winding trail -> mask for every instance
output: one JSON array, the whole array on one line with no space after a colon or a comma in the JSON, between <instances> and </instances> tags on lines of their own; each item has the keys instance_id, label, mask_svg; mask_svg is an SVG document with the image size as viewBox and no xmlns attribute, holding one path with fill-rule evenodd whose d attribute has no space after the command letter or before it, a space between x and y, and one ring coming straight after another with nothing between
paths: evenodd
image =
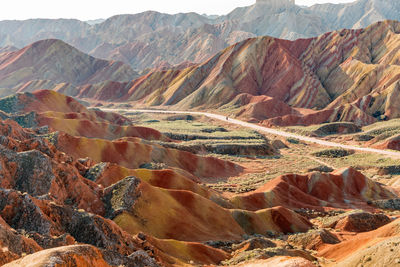
<instances>
[{"instance_id":1,"label":"winding trail","mask_svg":"<svg viewBox=\"0 0 400 267\"><path fill-rule=\"evenodd\" d=\"M378 149L347 145L339 143L322 140L317 138L304 136L258 125L256 124L250 123L235 119L230 118L226 121L226 116L206 112L184 111L157 110L137 109L114 109L102 108L103 111L118 112L118 111L131 112L153 113L172 114L178 114L201 115L206 116L210 118L215 119L233 124L239 125L244 127L256 130L262 132L288 138L294 138L306 142L318 144L323 146L340 148L364 152L384 155L393 157L400 158L400 152Z\"/></svg>"}]
</instances>

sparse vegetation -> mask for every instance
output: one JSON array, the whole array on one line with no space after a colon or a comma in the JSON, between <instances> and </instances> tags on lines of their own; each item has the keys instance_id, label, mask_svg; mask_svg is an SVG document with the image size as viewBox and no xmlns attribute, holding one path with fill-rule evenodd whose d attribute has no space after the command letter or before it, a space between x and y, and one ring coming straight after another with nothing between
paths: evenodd
<instances>
[{"instance_id":1,"label":"sparse vegetation","mask_svg":"<svg viewBox=\"0 0 400 267\"><path fill-rule=\"evenodd\" d=\"M353 151L342 149L327 149L325 150L318 151L313 153L313 155L317 157L332 158L340 158L348 156L355 153Z\"/></svg>"},{"instance_id":2,"label":"sparse vegetation","mask_svg":"<svg viewBox=\"0 0 400 267\"><path fill-rule=\"evenodd\" d=\"M150 123L146 121L140 124L140 126L151 127L158 130L163 133L172 138L178 140L185 140L208 139L227 139L225 140L236 139L240 140L243 139L262 139L261 135L254 131L248 130L239 130L229 131L224 128L220 126L216 126L206 123L199 122L190 120L180 120L168 121L162 120L152 120Z\"/></svg>"},{"instance_id":3,"label":"sparse vegetation","mask_svg":"<svg viewBox=\"0 0 400 267\"><path fill-rule=\"evenodd\" d=\"M398 160L389 157L385 157L381 155L368 153L355 153L353 154L339 158L329 158L323 159L328 163L338 168L341 168L350 166L355 167L360 169L371 168L375 169L376 174L378 171L377 167L390 166L398 164Z\"/></svg>"},{"instance_id":4,"label":"sparse vegetation","mask_svg":"<svg viewBox=\"0 0 400 267\"><path fill-rule=\"evenodd\" d=\"M390 172L384 176L378 175L391 166L399 165L396 160L377 155L344 150L323 150L320 146L306 144L294 138L287 138L285 143L290 144L289 148L280 150L280 155L262 155L255 153L248 153L255 150L251 147L265 144L265 137L256 132L223 124L208 119L200 116L195 116L192 121L182 119L167 121L171 115L157 114L130 113L130 118L137 124L155 128L180 141L167 144L167 146L196 153L205 154L234 162L246 167L248 166L252 171L241 176L228 179L216 179L207 183L209 187L222 191L237 193L253 191L275 177L289 173L305 173L313 171L329 172L335 169L351 166L362 171L366 175L379 181L390 178L397 173ZM349 140L356 140L355 136L361 136L360 139L369 139L374 136L363 132L351 135L336 135L321 137L340 142L345 142L344 136ZM237 146L243 148L240 153L232 153L220 154L212 148L219 147ZM388 126L393 127L400 126L400 120L391 124L391 121L378 123L373 127L368 126L364 128L369 130L377 127ZM308 133L319 129L322 125L315 125L306 127L289 127L297 128L296 132L302 134L298 129L306 129ZM277 137L269 136L268 138L272 140Z\"/></svg>"},{"instance_id":5,"label":"sparse vegetation","mask_svg":"<svg viewBox=\"0 0 400 267\"><path fill-rule=\"evenodd\" d=\"M367 126L363 128L363 133L361 136L357 136L356 139L365 138L371 140L375 138L375 141L380 141L396 135L400 134L400 119L393 119L393 120L378 122L374 124ZM359 140L362 141L364 140Z\"/></svg>"},{"instance_id":6,"label":"sparse vegetation","mask_svg":"<svg viewBox=\"0 0 400 267\"><path fill-rule=\"evenodd\" d=\"M300 142L301 141L295 138L287 138L287 141L292 144L299 144Z\"/></svg>"},{"instance_id":7,"label":"sparse vegetation","mask_svg":"<svg viewBox=\"0 0 400 267\"><path fill-rule=\"evenodd\" d=\"M275 155L275 149L269 143L264 136L255 131L249 130L229 130L222 126L198 120L198 117L178 115L172 116L158 115L156 119L147 120L147 117L134 117L134 120L139 120L139 125L153 128L158 130L168 137L181 142L159 142L159 144L169 148L173 148L195 153L207 153L226 154L238 156L242 155L259 157Z\"/></svg>"},{"instance_id":8,"label":"sparse vegetation","mask_svg":"<svg viewBox=\"0 0 400 267\"><path fill-rule=\"evenodd\" d=\"M0 99L0 110L1 110L7 113L13 113L17 111L18 111L18 95L10 95L12 96L5 97Z\"/></svg>"},{"instance_id":9,"label":"sparse vegetation","mask_svg":"<svg viewBox=\"0 0 400 267\"><path fill-rule=\"evenodd\" d=\"M317 136L321 137L338 134L347 134L356 133L361 131L360 127L359 127L353 123L349 122L332 122L334 123L329 123L313 125L309 126L294 126L285 128L286 131L308 136Z\"/></svg>"}]
</instances>

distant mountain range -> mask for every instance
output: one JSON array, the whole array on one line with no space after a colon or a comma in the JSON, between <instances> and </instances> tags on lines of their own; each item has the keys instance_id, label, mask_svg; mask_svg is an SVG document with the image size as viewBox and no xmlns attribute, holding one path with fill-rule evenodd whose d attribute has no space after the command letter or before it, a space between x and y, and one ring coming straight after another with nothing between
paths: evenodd
<instances>
[{"instance_id":1,"label":"distant mountain range","mask_svg":"<svg viewBox=\"0 0 400 267\"><path fill-rule=\"evenodd\" d=\"M0 88L1 96L17 92L28 92L39 89L51 89L60 93L101 102L130 102L143 106L172 106L176 109L217 109L221 112L234 115L249 120L255 120L272 125L288 125L320 123L338 121L353 121L360 125L366 125L381 119L400 118L399 88L400 70L400 21L385 21L376 23L364 29L335 31L312 38L291 41L266 36L251 38L228 47L202 63L183 66L166 70L153 70L140 77L130 66L121 62L96 59L79 51L62 41L54 39L39 41L17 51L0 53Z\"/></svg>"},{"instance_id":2,"label":"distant mountain range","mask_svg":"<svg viewBox=\"0 0 400 267\"><path fill-rule=\"evenodd\" d=\"M193 13L170 15L152 11L131 15L120 15L112 17L104 21L100 20L86 22L75 20L59 19L55 20L45 19L34 19L22 21L0 21L0 48L0 52L16 50L39 40L46 39L59 39L90 55L104 59L122 61L137 70L144 70L148 68L166 69L172 66L187 62L200 63L230 45L248 38L266 35L291 40L316 36L329 31L345 28L363 28L375 22L388 19L395 20L400 20L400 1L384 0L360 0L347 4L326 4L303 7L295 5L293 0L257 0L256 4L248 7L237 8L225 16L206 16Z\"/></svg>"}]
</instances>

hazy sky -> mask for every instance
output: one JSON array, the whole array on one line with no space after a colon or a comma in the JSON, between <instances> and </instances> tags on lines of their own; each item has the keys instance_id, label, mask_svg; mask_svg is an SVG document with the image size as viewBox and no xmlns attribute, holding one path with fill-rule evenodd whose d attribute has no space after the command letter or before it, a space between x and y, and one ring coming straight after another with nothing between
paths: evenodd
<instances>
[{"instance_id":1,"label":"hazy sky","mask_svg":"<svg viewBox=\"0 0 400 267\"><path fill-rule=\"evenodd\" d=\"M165 13L193 12L211 14L226 14L236 7L242 6L246 6L254 4L256 0L1 0L2 4L0 10L0 20L13 19L18 20L32 18L76 18L82 20L105 18L118 14L131 14L149 10L154 10ZM335 3L352 2L355 0L296 0L297 5L311 5L317 3L324 3L328 2Z\"/></svg>"}]
</instances>

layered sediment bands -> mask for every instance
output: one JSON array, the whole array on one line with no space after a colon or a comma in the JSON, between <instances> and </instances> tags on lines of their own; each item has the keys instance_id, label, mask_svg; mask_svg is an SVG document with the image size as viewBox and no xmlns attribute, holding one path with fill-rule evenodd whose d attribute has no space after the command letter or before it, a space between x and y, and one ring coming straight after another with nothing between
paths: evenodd
<instances>
[{"instance_id":1,"label":"layered sediment bands","mask_svg":"<svg viewBox=\"0 0 400 267\"><path fill-rule=\"evenodd\" d=\"M306 125L318 123L340 121L354 121L358 126L369 124L381 119L398 117L397 105L398 55L399 23L395 21L386 21L374 24L365 29L336 31L313 38L290 41L266 37L252 38L233 45L221 51L205 62L182 69L174 69L159 71L153 71L135 80L123 83L119 82L93 84L78 88L75 95L103 101L132 101L143 106L173 106L180 109L204 108L218 109L223 112L250 120L257 120L269 125Z\"/></svg>"},{"instance_id":2,"label":"layered sediment bands","mask_svg":"<svg viewBox=\"0 0 400 267\"><path fill-rule=\"evenodd\" d=\"M140 169L129 169L113 163L99 163L86 170L85 175L84 173L85 178L92 180L105 187L110 186L129 176L134 176L152 185L153 186L167 189L182 190L190 191L206 198L216 201L225 202L219 194L200 184L201 180L197 177L187 172L177 168L160 170Z\"/></svg>"},{"instance_id":3,"label":"layered sediment bands","mask_svg":"<svg viewBox=\"0 0 400 267\"><path fill-rule=\"evenodd\" d=\"M159 238L174 239L186 241L229 240L240 239L241 235L245 234L242 228L234 221L229 212L209 200L187 191L162 189L154 187L144 182L132 177L128 177L105 190L105 197L108 209L111 212L109 216L119 225L128 232L132 234L136 234L140 232L145 232ZM155 216L165 223L160 224L159 221L153 220ZM124 190L115 190L115 188L124 188Z\"/></svg>"},{"instance_id":4,"label":"layered sediment bands","mask_svg":"<svg viewBox=\"0 0 400 267\"><path fill-rule=\"evenodd\" d=\"M189 191L156 188L135 177L128 177L105 189L105 200L108 217L112 219L125 230L133 235L142 232L146 232L158 238L183 240L188 241L229 240L239 240L243 234L262 234L269 230L277 233L306 232L312 225L308 220L290 210L281 207L254 212L239 210L228 210L205 198ZM157 221L151 220L156 216L165 223L161 225ZM164 207L170 207L166 211Z\"/></svg>"},{"instance_id":5,"label":"layered sediment bands","mask_svg":"<svg viewBox=\"0 0 400 267\"><path fill-rule=\"evenodd\" d=\"M396 150L400 150L400 135L397 135L390 137L382 141L375 143L376 140L371 140L372 146L379 149L387 149Z\"/></svg>"},{"instance_id":6,"label":"layered sediment bands","mask_svg":"<svg viewBox=\"0 0 400 267\"><path fill-rule=\"evenodd\" d=\"M179 259L183 262L188 262L192 261L194 265L195 264L213 264L218 263L230 257L228 253L220 249L213 248L200 243L190 242L186 242L168 239L158 239L150 236L146 236L146 240L150 243L156 248L166 254Z\"/></svg>"},{"instance_id":7,"label":"layered sediment bands","mask_svg":"<svg viewBox=\"0 0 400 267\"><path fill-rule=\"evenodd\" d=\"M375 207L368 205L369 201L383 199L396 198L396 193L384 186L369 179L359 172L351 168L347 168L329 174L316 172L305 175L286 175L276 178L253 192L234 197L232 198L232 202L238 207L250 210L256 210L281 205L288 208L306 208L319 210L340 209L351 209L358 208L372 211Z\"/></svg>"},{"instance_id":8,"label":"layered sediment bands","mask_svg":"<svg viewBox=\"0 0 400 267\"><path fill-rule=\"evenodd\" d=\"M374 258L375 265L376 263L376 258L372 255L376 255L377 248L381 246L383 251L393 249L393 251L385 253L385 258L387 258L388 262L392 261L399 255L394 251L398 249L396 249L396 245L392 243L389 247L383 244L393 239L398 240L399 236L399 226L400 220L398 219L391 223L384 226L376 230L360 234L354 239L339 243L340 244L333 245L321 251L318 255L331 259L335 259L341 263L350 262L363 255L370 254L368 253L373 252L369 255ZM368 247L373 251L365 251ZM381 251L380 254L382 256L384 255Z\"/></svg>"},{"instance_id":9,"label":"layered sediment bands","mask_svg":"<svg viewBox=\"0 0 400 267\"><path fill-rule=\"evenodd\" d=\"M74 136L82 136L90 138L98 138L110 140L118 139L124 137L138 137L143 139L168 141L169 139L161 134L160 132L154 129L143 127L139 127L131 125L123 126L112 124L113 123L91 121L87 119L73 119L75 117L79 117L80 113L75 113L65 114L65 115L71 119L62 118L64 114L60 117L59 114L53 114L48 113L44 114L40 114L37 119L38 126L50 126L54 130L64 132Z\"/></svg>"},{"instance_id":10,"label":"layered sediment bands","mask_svg":"<svg viewBox=\"0 0 400 267\"><path fill-rule=\"evenodd\" d=\"M7 89L13 91L29 91L43 87L78 97L101 101L133 102L140 106L172 106L179 109L218 109L227 114L262 122L269 125L306 125L326 122L345 121L352 121L361 126L383 119L400 117L398 107L399 37L400 27L398 21L385 21L376 23L364 29L335 31L313 38L290 41L268 37L250 38L228 47L201 63L193 64L185 68L175 68L159 70L152 70L138 78L121 79L120 71L112 69L100 70L100 76L105 79L97 79L96 72L82 83L69 81L70 77L61 81L29 76ZM36 66L27 66L14 60L12 54L4 54L4 72L11 77L2 79L4 83L21 78L14 72ZM57 44L60 42L48 40L42 44Z\"/></svg>"},{"instance_id":11,"label":"layered sediment bands","mask_svg":"<svg viewBox=\"0 0 400 267\"><path fill-rule=\"evenodd\" d=\"M16 121L24 127L34 127L49 126L51 131L62 131L71 135L112 140L124 137L137 137L150 140L159 140L168 141L169 139L156 130L144 127L138 127L133 125L129 119L116 113L106 112L94 109L88 109L73 98L66 96L54 91L46 90L40 90L33 93L24 93L14 95L0 99L0 110L6 112L3 117L12 119Z\"/></svg>"},{"instance_id":12,"label":"layered sediment bands","mask_svg":"<svg viewBox=\"0 0 400 267\"><path fill-rule=\"evenodd\" d=\"M383 241L373 244L373 243L364 249L356 252L352 255L347 258L334 266L349 266L357 264L361 262L365 262L364 265L369 267L382 265L383 266L390 266L398 264L398 255L397 251L400 240L400 235L395 237L388 238Z\"/></svg>"},{"instance_id":13,"label":"layered sediment bands","mask_svg":"<svg viewBox=\"0 0 400 267\"><path fill-rule=\"evenodd\" d=\"M29 45L17 51L0 54L0 87L5 88L11 88L17 85L25 84L27 82L35 80L49 80L55 83L62 83L66 82L75 85L81 85L89 83L94 83L109 80L127 81L138 75L130 68L131 67L121 62L111 61L96 59L59 40L53 39L39 41Z\"/></svg>"},{"instance_id":14,"label":"layered sediment bands","mask_svg":"<svg viewBox=\"0 0 400 267\"><path fill-rule=\"evenodd\" d=\"M244 168L240 165L213 157L205 157L174 149L168 149L146 139L162 139L154 130L135 128L124 116L87 109L72 98L63 96L56 92L44 91L25 93L0 100L1 118L10 118L0 123L0 263L12 266L42 266L56 263L61 266L139 266L234 265L251 257L259 260L260 264L288 263L311 267L310 262L317 260L307 249L314 249L326 259L357 261L362 248L369 245L372 252L382 250L374 245L379 241L396 243L399 232L398 222L390 216L363 212L343 213L342 209L362 209L371 211L396 208L398 195L394 189L370 180L356 170L349 168L330 173L316 172L304 175L289 174L276 178L253 192L236 195L222 194L201 183L243 175ZM75 125L84 121L91 123L87 125L88 131ZM74 136L61 131L52 132L56 128L73 132ZM244 95L249 104L258 99ZM270 107L271 98L260 97ZM52 127L37 127L47 123ZM325 228L335 228L334 234ZM29 124L35 128L21 128ZM329 218L315 218L320 215ZM394 259L388 256L388 263Z\"/></svg>"},{"instance_id":15,"label":"layered sediment bands","mask_svg":"<svg viewBox=\"0 0 400 267\"><path fill-rule=\"evenodd\" d=\"M279 233L289 233L304 232L310 229L312 225L308 220L291 210L279 206L274 208L258 210L255 212L251 212L243 210L231 210L232 215L240 226L249 234L265 233L269 231Z\"/></svg>"},{"instance_id":16,"label":"layered sediment bands","mask_svg":"<svg viewBox=\"0 0 400 267\"><path fill-rule=\"evenodd\" d=\"M82 137L74 137L64 133L54 134L54 143L58 149L76 158L83 158L88 157L98 163L105 162L116 163L124 167L132 169L136 169L144 164L153 162L156 163L164 163L168 166L180 168L198 177L216 177L233 175L240 173L244 168L231 162L222 160L216 158L200 156L188 152L172 149L167 149L159 145L153 144L149 144L138 139L121 140L113 141L98 139L93 139Z\"/></svg>"}]
</instances>

